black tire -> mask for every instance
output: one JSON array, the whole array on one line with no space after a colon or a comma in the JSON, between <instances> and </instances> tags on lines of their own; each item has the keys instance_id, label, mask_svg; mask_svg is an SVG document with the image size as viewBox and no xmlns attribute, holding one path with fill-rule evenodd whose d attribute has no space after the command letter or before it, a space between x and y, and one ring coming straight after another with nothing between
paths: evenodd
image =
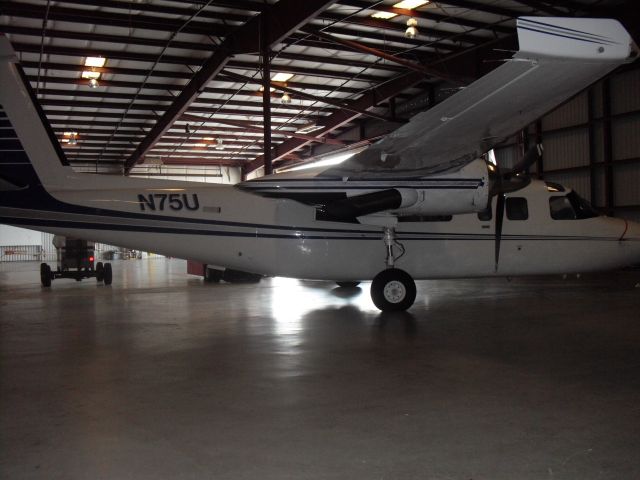
<instances>
[{"instance_id":1,"label":"black tire","mask_svg":"<svg viewBox=\"0 0 640 480\"><path fill-rule=\"evenodd\" d=\"M52 278L51 271L50 267L46 264L42 263L44 264L41 264L41 283L43 287L50 287L51 285Z\"/></svg>"},{"instance_id":2,"label":"black tire","mask_svg":"<svg viewBox=\"0 0 640 480\"><path fill-rule=\"evenodd\" d=\"M416 297L416 289L415 282L409 274L402 270L392 268L380 272L372 281L370 293L373 301L377 308L384 312L393 311L402 311L406 310L412 306Z\"/></svg>"},{"instance_id":3,"label":"black tire","mask_svg":"<svg viewBox=\"0 0 640 480\"><path fill-rule=\"evenodd\" d=\"M336 283L339 287L344 288L353 288L357 287L360 283L359 281L336 281Z\"/></svg>"},{"instance_id":4,"label":"black tire","mask_svg":"<svg viewBox=\"0 0 640 480\"><path fill-rule=\"evenodd\" d=\"M105 263L104 266L103 276L103 280L105 285L111 285L112 281L112 268L110 263Z\"/></svg>"},{"instance_id":5,"label":"black tire","mask_svg":"<svg viewBox=\"0 0 640 480\"><path fill-rule=\"evenodd\" d=\"M104 266L102 262L98 262L96 265L95 274L96 272L96 278L97 282L102 282L104 279Z\"/></svg>"}]
</instances>

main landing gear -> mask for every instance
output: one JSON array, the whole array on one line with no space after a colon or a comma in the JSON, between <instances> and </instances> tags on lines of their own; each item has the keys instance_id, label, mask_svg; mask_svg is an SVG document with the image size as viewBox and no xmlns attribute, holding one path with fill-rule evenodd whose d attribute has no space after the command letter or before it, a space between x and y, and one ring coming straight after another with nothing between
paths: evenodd
<instances>
[{"instance_id":1,"label":"main landing gear","mask_svg":"<svg viewBox=\"0 0 640 480\"><path fill-rule=\"evenodd\" d=\"M387 252L386 260L387 268L375 276L372 282L370 291L371 297L376 307L385 312L390 311L402 311L406 310L412 306L416 297L416 286L414 281L408 273L400 269L394 267L395 261L405 253L404 248L395 238L395 229L392 227L384 227L384 240ZM402 250L399 256L395 257L394 248L397 246Z\"/></svg>"}]
</instances>

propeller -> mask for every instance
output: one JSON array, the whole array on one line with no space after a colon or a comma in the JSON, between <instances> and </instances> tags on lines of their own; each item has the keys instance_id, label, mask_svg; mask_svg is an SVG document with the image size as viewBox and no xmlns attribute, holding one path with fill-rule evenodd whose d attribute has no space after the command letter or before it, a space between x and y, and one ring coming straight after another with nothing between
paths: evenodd
<instances>
[{"instance_id":1,"label":"propeller","mask_svg":"<svg viewBox=\"0 0 640 480\"><path fill-rule=\"evenodd\" d=\"M492 182L490 190L490 202L492 197L497 196L496 208L495 231L495 271L498 272L501 241L506 199L506 194L521 189L530 183L531 179L528 173L528 168L541 158L544 150L542 144L537 144L528 149L521 161L517 163L508 171L502 171L496 166L490 165L489 169Z\"/></svg>"}]
</instances>

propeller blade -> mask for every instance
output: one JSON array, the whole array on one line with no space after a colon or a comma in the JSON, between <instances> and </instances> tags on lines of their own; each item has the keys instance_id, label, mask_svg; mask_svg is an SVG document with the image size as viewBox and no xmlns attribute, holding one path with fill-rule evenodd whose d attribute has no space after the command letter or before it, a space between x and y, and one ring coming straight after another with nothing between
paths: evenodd
<instances>
[{"instance_id":1,"label":"propeller blade","mask_svg":"<svg viewBox=\"0 0 640 480\"><path fill-rule=\"evenodd\" d=\"M542 157L544 148L542 144L538 143L530 148L528 150L523 157L523 159L515 165L513 167L509 173L513 175L524 172L537 161Z\"/></svg>"}]
</instances>

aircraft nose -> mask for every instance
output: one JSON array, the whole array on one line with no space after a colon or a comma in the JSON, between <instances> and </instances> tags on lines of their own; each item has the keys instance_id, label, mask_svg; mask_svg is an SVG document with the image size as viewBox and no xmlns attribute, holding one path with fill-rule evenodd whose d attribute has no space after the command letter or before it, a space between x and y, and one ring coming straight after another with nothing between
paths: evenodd
<instances>
[{"instance_id":1,"label":"aircraft nose","mask_svg":"<svg viewBox=\"0 0 640 480\"><path fill-rule=\"evenodd\" d=\"M626 246L626 248L630 255L631 264L640 264L640 223L626 220L625 223L625 230L621 238L621 244Z\"/></svg>"},{"instance_id":2,"label":"aircraft nose","mask_svg":"<svg viewBox=\"0 0 640 480\"><path fill-rule=\"evenodd\" d=\"M640 223L635 222L628 220L624 220L625 224L624 225L624 231L621 237L621 240L627 240L631 241L640 242Z\"/></svg>"}]
</instances>

